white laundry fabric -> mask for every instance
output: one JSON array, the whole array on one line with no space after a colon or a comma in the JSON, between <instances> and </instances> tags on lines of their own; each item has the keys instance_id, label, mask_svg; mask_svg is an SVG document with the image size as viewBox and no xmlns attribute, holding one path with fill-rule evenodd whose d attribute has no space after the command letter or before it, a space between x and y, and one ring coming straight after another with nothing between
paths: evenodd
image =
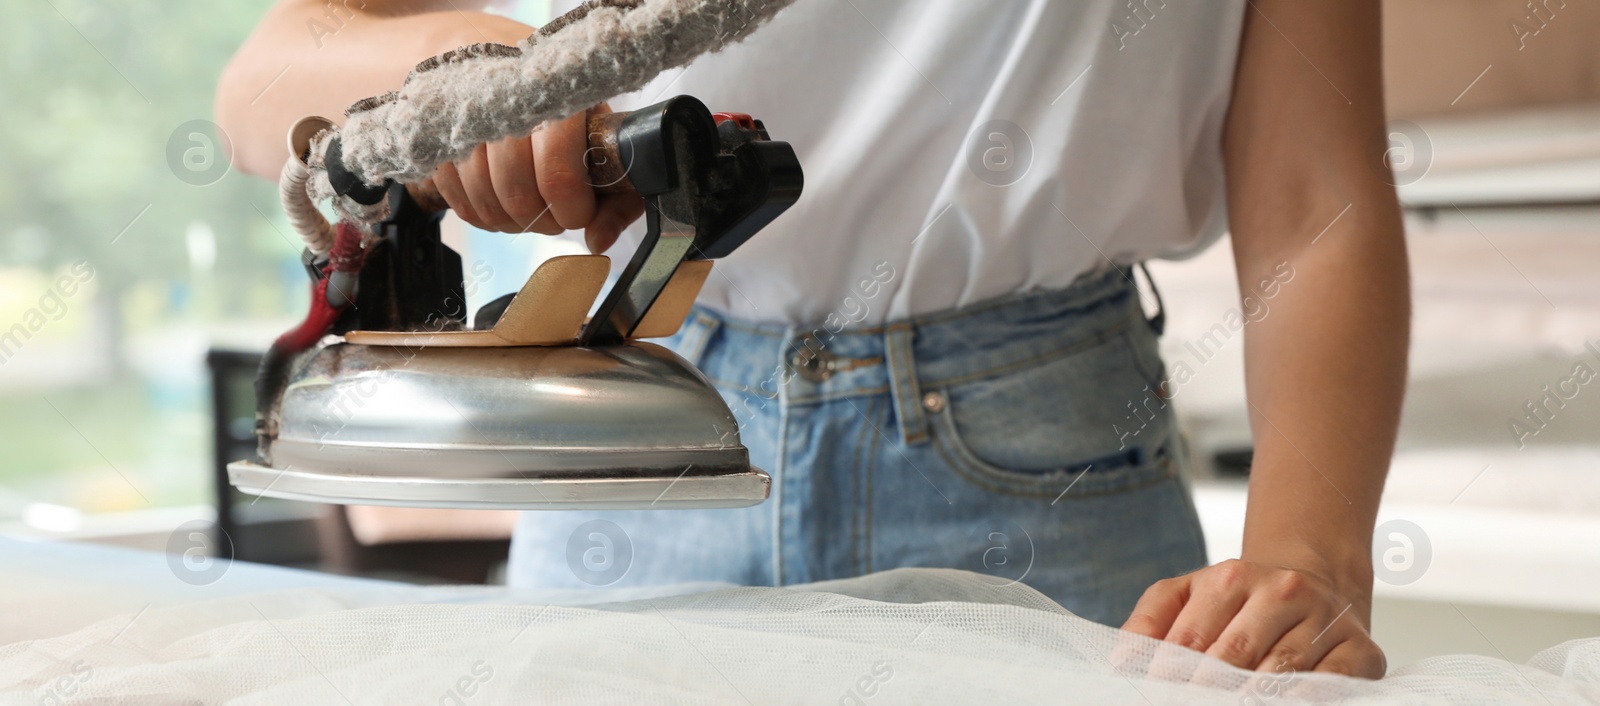
<instances>
[{"instance_id":1,"label":"white laundry fabric","mask_svg":"<svg viewBox=\"0 0 1600 706\"><path fill-rule=\"evenodd\" d=\"M765 121L774 139L793 143L806 173L805 194L789 212L723 261L705 285L699 302L741 320L816 325L834 311L858 311L860 283L885 266L898 275L866 309L867 325L937 311L1027 289L1064 287L1095 267L1189 254L1212 242L1225 228L1221 133L1230 97L1245 9L1244 1L1180 2L1153 0L1014 0L1002 3L965 0L800 0L746 41L662 75L640 91L611 102L617 110L641 107L678 94L694 94L714 110L748 112ZM612 254L619 269L643 230L636 225ZM558 13L575 3L557 0Z\"/></svg>"},{"instance_id":2,"label":"white laundry fabric","mask_svg":"<svg viewBox=\"0 0 1600 706\"><path fill-rule=\"evenodd\" d=\"M535 596L488 588L412 588L348 585L244 595L148 610L105 620L68 634L0 646L0 704L71 703L124 704L523 704L527 703L808 704L1291 704L1331 701L1351 703L1560 704L1600 703L1600 639L1569 642L1541 653L1526 665L1468 656L1427 659L1378 682L1315 674L1265 675L1237 670L1198 654L1076 618L1031 589L983 575L949 570L905 569L855 579L785 588L732 588L649 598L601 590Z\"/></svg>"}]
</instances>

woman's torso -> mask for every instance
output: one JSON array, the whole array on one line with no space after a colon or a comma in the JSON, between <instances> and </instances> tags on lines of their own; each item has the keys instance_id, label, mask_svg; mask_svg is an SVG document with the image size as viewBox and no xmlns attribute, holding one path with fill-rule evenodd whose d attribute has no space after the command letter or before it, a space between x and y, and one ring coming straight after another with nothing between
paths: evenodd
<instances>
[{"instance_id":1,"label":"woman's torso","mask_svg":"<svg viewBox=\"0 0 1600 706\"><path fill-rule=\"evenodd\" d=\"M719 265L700 296L701 303L735 318L765 322L820 324L831 315L868 324L944 310L1018 291L1064 287L1082 274L1107 265L1193 252L1219 236L1224 224L1221 141L1243 16L1244 2L994 0L799 0L746 42L663 75L643 90L612 102L617 110L636 108L679 94L695 95L715 110L751 113L764 121L774 139L792 143L806 172L806 192L797 206ZM620 268L642 228L636 224L611 254ZM576 3L556 0L557 13Z\"/></svg>"}]
</instances>

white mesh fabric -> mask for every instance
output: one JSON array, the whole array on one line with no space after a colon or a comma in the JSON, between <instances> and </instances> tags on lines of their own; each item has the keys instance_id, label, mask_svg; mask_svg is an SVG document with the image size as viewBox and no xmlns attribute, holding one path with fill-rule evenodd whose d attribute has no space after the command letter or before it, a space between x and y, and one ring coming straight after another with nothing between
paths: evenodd
<instances>
[{"instance_id":1,"label":"white mesh fabric","mask_svg":"<svg viewBox=\"0 0 1600 706\"><path fill-rule=\"evenodd\" d=\"M301 590L222 599L105 620L73 633L0 647L0 703L467 704L531 703L832 704L1022 703L1249 704L1343 701L1351 703L1600 703L1600 639L1575 641L1544 651L1524 667L1476 656L1427 659L1378 682L1311 674L1265 676L1236 670L1193 653L1078 619L1033 590L969 572L917 569L792 588L732 588L685 595L629 600L626 594L599 592L536 597L495 589L440 588ZM71 682L73 694L52 703L50 687Z\"/></svg>"}]
</instances>

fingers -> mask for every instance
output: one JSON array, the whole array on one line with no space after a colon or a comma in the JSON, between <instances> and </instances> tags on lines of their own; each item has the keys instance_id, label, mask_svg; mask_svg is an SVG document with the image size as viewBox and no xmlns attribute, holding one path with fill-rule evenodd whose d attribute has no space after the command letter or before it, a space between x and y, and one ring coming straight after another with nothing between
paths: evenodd
<instances>
[{"instance_id":1,"label":"fingers","mask_svg":"<svg viewBox=\"0 0 1600 706\"><path fill-rule=\"evenodd\" d=\"M565 120L546 124L531 135L532 160L537 181L537 190L548 204L555 221L564 229L580 229L589 225L596 215L596 199L593 186L588 181L588 169L585 159L588 147L587 113L580 113Z\"/></svg>"},{"instance_id":2,"label":"fingers","mask_svg":"<svg viewBox=\"0 0 1600 706\"><path fill-rule=\"evenodd\" d=\"M1194 576L1189 598L1164 638L1167 642L1199 651L1207 651L1216 641L1249 597L1249 567L1242 562L1229 561L1221 563Z\"/></svg>"},{"instance_id":3,"label":"fingers","mask_svg":"<svg viewBox=\"0 0 1600 706\"><path fill-rule=\"evenodd\" d=\"M1237 614L1207 650L1206 654L1241 669L1251 669L1261 665L1261 671L1273 671L1271 663L1262 661L1269 649L1301 621L1299 612L1269 596L1258 593L1249 598Z\"/></svg>"},{"instance_id":4,"label":"fingers","mask_svg":"<svg viewBox=\"0 0 1600 706\"><path fill-rule=\"evenodd\" d=\"M481 144L473 152L466 162L458 166L463 176L463 183L475 211L495 231L508 232L520 230L520 225L513 220L502 204L500 195L496 190L491 170L489 153L492 146L488 144Z\"/></svg>"},{"instance_id":5,"label":"fingers","mask_svg":"<svg viewBox=\"0 0 1600 706\"><path fill-rule=\"evenodd\" d=\"M467 223L483 229L510 233L533 232L552 234L589 227L601 213L593 186L589 182L585 156L588 148L587 113L543 126L531 135L478 146L466 159L441 166L433 177L442 197ZM620 199L597 230L601 240L608 242L637 215L631 202Z\"/></svg>"},{"instance_id":6,"label":"fingers","mask_svg":"<svg viewBox=\"0 0 1600 706\"><path fill-rule=\"evenodd\" d=\"M564 230L553 217L545 199L537 187L532 142L530 138L507 138L488 147L488 170L492 188L500 205L512 223L509 232L536 232L544 234L557 234Z\"/></svg>"},{"instance_id":7,"label":"fingers","mask_svg":"<svg viewBox=\"0 0 1600 706\"><path fill-rule=\"evenodd\" d=\"M1387 668L1385 656L1375 643L1364 635L1342 642L1329 651L1316 665L1314 672L1335 673L1371 679L1384 677Z\"/></svg>"},{"instance_id":8,"label":"fingers","mask_svg":"<svg viewBox=\"0 0 1600 706\"><path fill-rule=\"evenodd\" d=\"M1158 582L1145 592L1122 629L1202 652L1232 667L1270 673L1331 672L1370 678L1382 677L1387 668L1384 656L1348 603L1341 604L1318 576L1302 571L1231 560L1183 576ZM1175 669L1185 661L1163 649L1151 658L1147 673L1174 679L1208 681L1216 670Z\"/></svg>"},{"instance_id":9,"label":"fingers","mask_svg":"<svg viewBox=\"0 0 1600 706\"><path fill-rule=\"evenodd\" d=\"M1257 672L1306 672L1313 668L1339 643L1339 637L1317 636L1317 632L1322 632L1322 627L1314 621L1303 621L1281 637L1256 666Z\"/></svg>"},{"instance_id":10,"label":"fingers","mask_svg":"<svg viewBox=\"0 0 1600 706\"><path fill-rule=\"evenodd\" d=\"M1256 667L1256 671L1267 672L1309 671L1319 664L1330 651L1347 639L1347 633L1336 624L1330 626L1328 618L1319 617L1304 620L1284 634L1271 648Z\"/></svg>"},{"instance_id":11,"label":"fingers","mask_svg":"<svg viewBox=\"0 0 1600 706\"><path fill-rule=\"evenodd\" d=\"M466 193L467 205L477 219L467 222L488 231L505 231L510 225L510 218L499 204L499 197L494 192L494 184L490 177L490 164L488 160L488 146L479 145L466 159L453 164L461 180L461 190ZM457 207L452 202L450 207Z\"/></svg>"},{"instance_id":12,"label":"fingers","mask_svg":"<svg viewBox=\"0 0 1600 706\"><path fill-rule=\"evenodd\" d=\"M624 229L644 214L644 201L636 194L597 194L588 179L586 156L588 147L587 114L580 114L563 121L548 124L527 137L509 139L479 147L464 161L439 167L432 179L440 194L465 222L481 229L511 233L532 232L554 235L567 230L586 229L585 238L591 252L600 253L610 248ZM603 104L595 109L602 112L608 110Z\"/></svg>"},{"instance_id":13,"label":"fingers","mask_svg":"<svg viewBox=\"0 0 1600 706\"><path fill-rule=\"evenodd\" d=\"M453 163L445 163L436 170L432 180L436 188L449 206L462 220L479 228L485 227L468 199L459 171Z\"/></svg>"},{"instance_id":14,"label":"fingers","mask_svg":"<svg viewBox=\"0 0 1600 706\"><path fill-rule=\"evenodd\" d=\"M1156 639L1164 639L1189 597L1192 574L1156 582L1144 592L1122 629Z\"/></svg>"},{"instance_id":15,"label":"fingers","mask_svg":"<svg viewBox=\"0 0 1600 706\"><path fill-rule=\"evenodd\" d=\"M600 197L597 203L596 214L586 229L585 236L586 245L592 254L601 254L612 246L625 228L643 215L645 208L643 199L636 194L608 194Z\"/></svg>"}]
</instances>

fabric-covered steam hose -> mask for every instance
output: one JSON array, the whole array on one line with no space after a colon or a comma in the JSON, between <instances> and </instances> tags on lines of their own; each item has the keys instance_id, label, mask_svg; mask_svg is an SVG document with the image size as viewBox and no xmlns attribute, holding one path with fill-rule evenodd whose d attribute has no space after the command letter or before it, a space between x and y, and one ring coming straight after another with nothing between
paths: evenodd
<instances>
[{"instance_id":1,"label":"fabric-covered steam hose","mask_svg":"<svg viewBox=\"0 0 1600 706\"><path fill-rule=\"evenodd\" d=\"M309 154L292 156L280 181L280 191L291 222L313 252L324 253L332 246L331 230L314 205L329 200L340 217L366 225L387 217L385 201L369 207L335 194L324 164L329 142L338 136L344 166L368 184L378 185L387 180L409 183L426 179L440 164L465 158L479 144L527 134L544 122L572 115L620 94L638 90L659 74L743 39L795 0L590 0L513 46L488 43L467 46L421 62L399 90L358 101L347 110L345 127L325 129L310 139Z\"/></svg>"}]
</instances>

